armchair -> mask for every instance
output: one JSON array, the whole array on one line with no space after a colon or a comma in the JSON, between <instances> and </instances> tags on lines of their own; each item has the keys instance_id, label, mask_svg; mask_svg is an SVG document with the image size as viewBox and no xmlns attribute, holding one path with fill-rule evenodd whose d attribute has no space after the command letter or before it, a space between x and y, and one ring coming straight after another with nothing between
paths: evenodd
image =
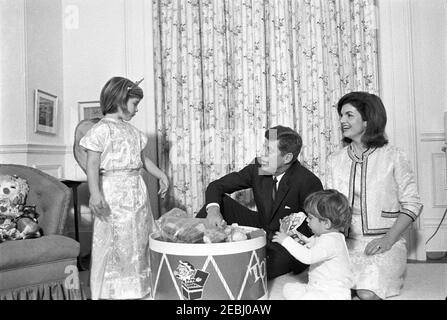
<instances>
[{"instance_id":1,"label":"armchair","mask_svg":"<svg viewBox=\"0 0 447 320\"><path fill-rule=\"evenodd\" d=\"M39 238L22 240L8 241L0 243L0 300L36 300L83 299L83 294L79 279L77 265L77 259L80 249L79 242L62 235L71 196L70 189L53 177L39 170L27 166L10 164L0 164L0 174L16 175L27 180L30 188L26 201L26 205L35 205L39 215L39 224L43 231L43 236Z\"/></svg>"}]
</instances>

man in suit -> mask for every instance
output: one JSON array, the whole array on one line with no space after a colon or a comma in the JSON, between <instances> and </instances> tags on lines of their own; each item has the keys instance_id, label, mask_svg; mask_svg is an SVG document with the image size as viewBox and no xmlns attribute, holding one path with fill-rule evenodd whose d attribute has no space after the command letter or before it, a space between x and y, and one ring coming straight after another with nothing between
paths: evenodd
<instances>
[{"instance_id":1,"label":"man in suit","mask_svg":"<svg viewBox=\"0 0 447 320\"><path fill-rule=\"evenodd\" d=\"M218 226L222 224L224 219L227 224L238 223L239 225L250 226L264 229L267 234L267 244L266 248L267 262L267 272L268 280L289 272L300 273L308 267L295 259L280 245L271 241L275 232L279 230L279 220L295 212L304 211L304 200L309 194L323 189L321 182L313 173L301 165L297 158L302 146L302 140L298 133L291 128L278 126L268 129L265 134L266 142L265 155L247 166L238 172L232 172L210 183L206 191L206 204L199 212L196 217L201 218L207 218L211 224ZM227 195L248 188L252 189L258 212L250 210ZM297 229L306 236L311 237L312 233L306 221Z\"/></svg>"}]
</instances>

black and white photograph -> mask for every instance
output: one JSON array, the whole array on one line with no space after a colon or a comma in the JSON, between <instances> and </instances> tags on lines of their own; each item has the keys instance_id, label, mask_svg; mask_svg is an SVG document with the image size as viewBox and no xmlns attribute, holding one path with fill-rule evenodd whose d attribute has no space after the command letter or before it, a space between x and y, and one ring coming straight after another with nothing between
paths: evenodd
<instances>
[{"instance_id":1,"label":"black and white photograph","mask_svg":"<svg viewBox=\"0 0 447 320\"><path fill-rule=\"evenodd\" d=\"M293 301L334 300L446 301L447 288L447 0L0 0L0 300L143 301L156 307L158 301L172 301L166 308L166 315L272 317L282 311L300 313Z\"/></svg>"},{"instance_id":2,"label":"black and white photograph","mask_svg":"<svg viewBox=\"0 0 447 320\"><path fill-rule=\"evenodd\" d=\"M38 89L36 89L35 92L35 132L39 133L43 133L56 134L57 126L57 118L58 102L58 98L53 95Z\"/></svg>"},{"instance_id":3,"label":"black and white photograph","mask_svg":"<svg viewBox=\"0 0 447 320\"><path fill-rule=\"evenodd\" d=\"M97 118L102 118L103 116L99 101L86 101L84 102L80 102L78 103L79 109L79 121L85 120L89 120Z\"/></svg>"}]
</instances>

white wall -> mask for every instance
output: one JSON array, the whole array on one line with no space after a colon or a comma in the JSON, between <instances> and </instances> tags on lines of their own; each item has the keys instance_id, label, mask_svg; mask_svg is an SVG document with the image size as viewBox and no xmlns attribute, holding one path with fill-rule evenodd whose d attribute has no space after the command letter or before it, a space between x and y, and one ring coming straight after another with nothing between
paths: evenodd
<instances>
[{"instance_id":1,"label":"white wall","mask_svg":"<svg viewBox=\"0 0 447 320\"><path fill-rule=\"evenodd\" d=\"M445 153L441 151L445 139L446 133L443 120L443 115L447 110L447 0L411 0L412 23L414 99L416 114L416 123L418 143L418 166L421 196L425 205L422 223L426 240L434 233L447 206L447 170ZM447 251L447 221L445 221L436 235L428 244L427 251Z\"/></svg>"},{"instance_id":2,"label":"white wall","mask_svg":"<svg viewBox=\"0 0 447 320\"><path fill-rule=\"evenodd\" d=\"M63 67L62 46L62 32L61 28L62 22L60 1L48 0L25 0L25 25L26 31L25 35L26 47L27 113L26 123L33 124L34 118L34 90L39 89L57 96L59 99L59 104L57 123L57 130L56 135L50 135L35 133L32 126L28 126L27 135L27 142L31 144L64 145L64 128L62 124L64 117L64 103L63 80L62 65Z\"/></svg>"},{"instance_id":3,"label":"white wall","mask_svg":"<svg viewBox=\"0 0 447 320\"><path fill-rule=\"evenodd\" d=\"M68 151L65 162L65 176L74 179L85 179L85 175L75 161L71 151L73 142L75 128L79 120L79 102L86 101L99 101L100 91L107 80L114 76L123 76L135 81L145 78L141 85L146 95L139 105L139 112L131 122L144 132L150 136L149 143L153 152L151 158L156 164L155 118L153 116L155 108L153 92L152 37L151 28L151 0L135 0L131 1L117 0L97 0L93 1L75 0L62 0L63 26L63 78L66 115L64 123L65 130L65 139ZM88 239L90 235L91 225L88 206L88 187L86 182L79 187L79 192L81 215L80 233L84 239ZM155 216L158 217L158 207L157 182L154 178L146 176L150 197L151 206ZM83 241L81 251L89 252L89 241ZM66 230L73 230L72 221L69 221Z\"/></svg>"},{"instance_id":4,"label":"white wall","mask_svg":"<svg viewBox=\"0 0 447 320\"><path fill-rule=\"evenodd\" d=\"M141 85L146 95L139 106L139 113L131 122L150 136L149 143L153 152L151 158L156 164L156 148L153 85L151 10L151 0L135 0L131 1L117 0L97 0L93 1L75 0L62 0L62 10L64 18L63 41L63 50L64 64L63 68L66 117L64 123L65 129L65 140L69 150L67 154L65 176L74 178L83 179L85 175L76 163L71 151L75 128L79 120L78 102L99 100L100 91L107 80L113 76L123 76L135 81L145 78ZM154 212L158 212L157 183L154 178L148 177L148 182L152 208Z\"/></svg>"},{"instance_id":5,"label":"white wall","mask_svg":"<svg viewBox=\"0 0 447 320\"><path fill-rule=\"evenodd\" d=\"M0 161L5 163L18 163L40 168L44 168L48 172L58 176L62 175L64 170L65 144L62 122L64 115L63 105L62 48L62 37L60 7L60 1L48 0L21 0L17 1L3 0L0 2L1 58L0 63L1 73L0 107L1 117L0 153ZM59 100L58 107L57 131L55 135L43 134L34 132L34 93L37 88L57 96Z\"/></svg>"},{"instance_id":6,"label":"white wall","mask_svg":"<svg viewBox=\"0 0 447 320\"><path fill-rule=\"evenodd\" d=\"M445 222L436 236L425 247L425 242L435 230L447 205L447 193L445 156L441 151L445 135L443 121L443 113L447 108L446 72L447 0L378 0L379 18L379 51L381 96L387 109L388 119L387 132L391 142L407 152L416 174L419 190L424 207L422 215L414 225L414 229L409 238L410 248L410 258L425 260L425 251L447 251L447 231Z\"/></svg>"},{"instance_id":7,"label":"white wall","mask_svg":"<svg viewBox=\"0 0 447 320\"><path fill-rule=\"evenodd\" d=\"M63 30L63 56L64 62L63 69L66 117L64 123L66 144L71 147L73 143L75 127L79 121L79 114L78 102L85 101L99 101L100 92L102 87L109 78L115 75L126 76L126 50L125 43L124 0L99 0L93 1L73 0L63 0L62 5L62 13L64 17ZM70 148L67 155L65 176L75 178L86 178L76 163Z\"/></svg>"},{"instance_id":8,"label":"white wall","mask_svg":"<svg viewBox=\"0 0 447 320\"><path fill-rule=\"evenodd\" d=\"M11 145L24 144L26 141L27 124L25 120L27 112L26 78L25 65L26 58L25 43L25 0L12 1L8 0L0 0L0 37L1 41L0 50L0 115L1 119L0 134L0 145L3 146L6 144ZM3 147L0 151L1 153L7 148Z\"/></svg>"}]
</instances>

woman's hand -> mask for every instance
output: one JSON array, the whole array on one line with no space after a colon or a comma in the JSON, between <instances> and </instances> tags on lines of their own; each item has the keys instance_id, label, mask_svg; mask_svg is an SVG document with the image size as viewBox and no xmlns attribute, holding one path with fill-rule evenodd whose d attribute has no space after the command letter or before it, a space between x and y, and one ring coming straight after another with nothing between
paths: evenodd
<instances>
[{"instance_id":1,"label":"woman's hand","mask_svg":"<svg viewBox=\"0 0 447 320\"><path fill-rule=\"evenodd\" d=\"M374 239L368 243L364 251L366 255L372 255L386 252L386 251L390 250L394 243L395 242L391 241L386 235L384 237L376 239Z\"/></svg>"},{"instance_id":2,"label":"woman's hand","mask_svg":"<svg viewBox=\"0 0 447 320\"><path fill-rule=\"evenodd\" d=\"M95 217L106 223L111 212L109 207L102 194L91 194L89 201L89 206Z\"/></svg>"},{"instance_id":3,"label":"woman's hand","mask_svg":"<svg viewBox=\"0 0 447 320\"><path fill-rule=\"evenodd\" d=\"M401 238L402 234L408 227L413 221L407 214L400 214L397 219L393 225L389 230L386 235L381 238L375 239L370 242L366 247L364 251L366 255L372 255L385 252L391 249L392 246Z\"/></svg>"},{"instance_id":4,"label":"woman's hand","mask_svg":"<svg viewBox=\"0 0 447 320\"><path fill-rule=\"evenodd\" d=\"M273 237L272 240L272 242L276 242L280 244L284 243L283 242L288 236L287 234L283 232L277 231Z\"/></svg>"},{"instance_id":5,"label":"woman's hand","mask_svg":"<svg viewBox=\"0 0 447 320\"><path fill-rule=\"evenodd\" d=\"M164 199L169 188L169 181L166 175L163 175L160 179L160 188L158 193L162 199Z\"/></svg>"}]
</instances>

